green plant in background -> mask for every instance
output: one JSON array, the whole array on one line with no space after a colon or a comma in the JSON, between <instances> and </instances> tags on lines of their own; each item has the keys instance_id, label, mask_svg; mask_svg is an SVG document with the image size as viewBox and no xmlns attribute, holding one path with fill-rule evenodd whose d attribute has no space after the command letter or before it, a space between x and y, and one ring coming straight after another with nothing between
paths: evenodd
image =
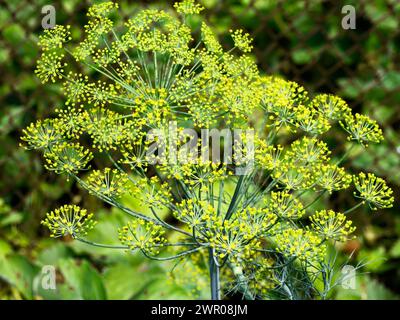
<instances>
[{"instance_id":1,"label":"green plant in background","mask_svg":"<svg viewBox=\"0 0 400 320\"><path fill-rule=\"evenodd\" d=\"M348 153L335 160L322 136L338 121L348 134L348 138L363 147L383 140L382 132L376 122L363 115L353 114L344 101L332 95L318 95L313 98L298 84L275 77L261 77L254 62L246 54L252 50L251 38L241 30L230 33L237 53L223 50L211 28L201 21L201 37L197 43L193 41L191 24L202 7L188 0L175 4L179 18L172 13L152 9L140 11L123 26L114 23L112 12L118 5L108 2L93 6L88 10L89 22L85 27L85 38L76 46L70 46L70 27L58 26L45 32L38 42L43 51L35 72L44 83L62 81L67 101L64 108L57 108L57 117L36 122L25 129L22 139L27 149L37 149L43 151L46 168L75 180L85 189L103 201L121 210L134 219L119 228L119 244L93 241L86 233L95 226L91 214L75 205L66 205L49 213L42 223L50 229L52 236L71 236L76 240L102 248L132 251L139 250L149 259L188 261L199 276L209 272L211 297L216 299L233 290L242 293L247 299L264 298L308 299L330 297L332 289L341 281L336 275L334 261L327 256L328 244L346 241L355 229L345 215L367 203L372 209L391 207L394 199L384 180L372 174L350 175L341 165ZM194 134L204 128L252 130L252 119L260 115L264 122L256 125L257 130L254 139L244 133L222 149L232 147L235 154L216 161L209 159L208 136L197 139L189 152L186 147ZM313 203L326 193L331 194L349 188L353 181L359 202L343 212L328 210L311 211ZM163 219L166 212L172 212L175 221ZM141 206L129 206L133 199L139 201ZM66 71L76 69L70 66L80 65L80 72ZM92 80L84 73L95 70ZM243 175L235 176L238 169L245 170ZM94 159L98 168L90 170ZM314 193L316 199L307 201Z\"/></svg>"}]
</instances>

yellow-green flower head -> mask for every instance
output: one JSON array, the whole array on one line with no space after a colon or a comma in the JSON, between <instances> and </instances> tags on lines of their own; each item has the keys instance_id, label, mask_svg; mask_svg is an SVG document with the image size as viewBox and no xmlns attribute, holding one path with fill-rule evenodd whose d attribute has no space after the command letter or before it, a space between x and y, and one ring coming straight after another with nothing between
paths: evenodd
<instances>
[{"instance_id":1,"label":"yellow-green flower head","mask_svg":"<svg viewBox=\"0 0 400 320\"><path fill-rule=\"evenodd\" d=\"M331 126L328 119L324 115L324 114L315 109L309 105L303 106L305 105L301 105L296 109L295 125L302 130L311 135L319 135L324 133L328 131Z\"/></svg>"},{"instance_id":2,"label":"yellow-green flower head","mask_svg":"<svg viewBox=\"0 0 400 320\"><path fill-rule=\"evenodd\" d=\"M74 58L78 61L82 61L95 53L96 51L95 49L99 42L100 38L110 32L113 26L113 22L108 17L111 12L114 8L118 8L118 4L110 2L103 2L105 3L96 4L91 7L86 15L91 19L86 26L85 24L85 33L86 37L78 46L74 48L73 53Z\"/></svg>"},{"instance_id":3,"label":"yellow-green flower head","mask_svg":"<svg viewBox=\"0 0 400 320\"><path fill-rule=\"evenodd\" d=\"M94 194L99 194L108 198L118 198L128 191L128 182L129 180L127 174L123 173L116 169L105 168L104 170L93 170L85 181L90 192Z\"/></svg>"},{"instance_id":4,"label":"yellow-green flower head","mask_svg":"<svg viewBox=\"0 0 400 320\"><path fill-rule=\"evenodd\" d=\"M83 106L68 106L64 108L54 109L58 116L54 125L56 131L63 134L66 138L71 139L73 138L76 139L82 134L85 128L82 126L83 110Z\"/></svg>"},{"instance_id":5,"label":"yellow-green flower head","mask_svg":"<svg viewBox=\"0 0 400 320\"><path fill-rule=\"evenodd\" d=\"M350 135L348 138L349 141L354 140L366 147L368 147L368 142L379 143L384 140L382 131L376 121L371 119L367 116L356 113L354 116L350 114L344 117L344 121L339 121L344 130L348 132Z\"/></svg>"},{"instance_id":6,"label":"yellow-green flower head","mask_svg":"<svg viewBox=\"0 0 400 320\"><path fill-rule=\"evenodd\" d=\"M305 212L303 204L301 203L299 199L295 198L293 194L286 191L280 191L276 192L271 192L269 199L266 199L266 202L268 210L276 215L280 218L289 219L298 219L302 217Z\"/></svg>"},{"instance_id":7,"label":"yellow-green flower head","mask_svg":"<svg viewBox=\"0 0 400 320\"><path fill-rule=\"evenodd\" d=\"M23 134L20 139L27 144L22 145L27 149L32 149L45 150L52 147L55 144L63 141L63 138L61 132L57 130L57 120L51 119L46 119L43 121L39 120L35 123L31 123L28 127L22 130Z\"/></svg>"},{"instance_id":8,"label":"yellow-green flower head","mask_svg":"<svg viewBox=\"0 0 400 320\"><path fill-rule=\"evenodd\" d=\"M183 0L175 3L174 6L175 7L177 12L180 13L187 15L198 14L205 8L198 4L193 0Z\"/></svg>"},{"instance_id":9,"label":"yellow-green flower head","mask_svg":"<svg viewBox=\"0 0 400 320\"><path fill-rule=\"evenodd\" d=\"M167 182L161 182L157 176L154 176L150 178L143 178L138 180L133 187L132 194L141 202L143 206L148 207L152 209L162 209L169 206L172 202L171 189Z\"/></svg>"},{"instance_id":10,"label":"yellow-green flower head","mask_svg":"<svg viewBox=\"0 0 400 320\"><path fill-rule=\"evenodd\" d=\"M328 164L324 165L319 165L316 171L317 178L316 179L316 184L321 188L327 190L330 194L334 191L342 190L343 189L347 189L350 185L352 181L352 176L346 172L344 168L338 166L333 164Z\"/></svg>"},{"instance_id":11,"label":"yellow-green flower head","mask_svg":"<svg viewBox=\"0 0 400 320\"><path fill-rule=\"evenodd\" d=\"M130 250L134 250L138 249L146 254L150 254L154 255L159 253L160 249L167 240L163 236L165 233L164 229L160 226L151 221L146 221L142 219L136 219L131 221L125 226L119 229L119 239L121 243L128 246Z\"/></svg>"},{"instance_id":12,"label":"yellow-green flower head","mask_svg":"<svg viewBox=\"0 0 400 320\"><path fill-rule=\"evenodd\" d=\"M96 108L85 112L81 118L82 124L86 131L92 139L93 148L97 148L100 152L104 150L117 150L117 146L122 145L127 139L130 128L130 122L123 118L117 113L105 108Z\"/></svg>"},{"instance_id":13,"label":"yellow-green flower head","mask_svg":"<svg viewBox=\"0 0 400 320\"><path fill-rule=\"evenodd\" d=\"M305 211L300 196L308 190L326 190L330 192L347 188L351 178L344 169L330 163L330 152L326 143L314 137L328 130L332 122L339 120L350 135L350 139L366 144L370 141L379 142L383 136L376 123L365 116L352 115L345 101L331 95L318 95L310 102L307 91L299 84L276 77L261 77L255 61L246 53L252 50L251 38L240 29L231 34L239 55L233 50L226 52L209 26L201 22L201 40L198 30L192 30L187 15L199 13L203 8L192 0L184 0L174 5L179 14L153 9L143 10L132 16L124 25L123 20L110 14L118 5L111 2L100 3L89 10L89 23L85 26L84 39L69 51L77 61L75 71L66 70L62 52L70 38L68 27L58 27L44 33L39 42L43 49L36 72L43 82L62 80L67 105L56 111L58 118L33 124L24 130L23 140L27 147L44 151L45 165L49 170L74 176L80 171L88 169L93 156L90 150L95 150L100 162L107 155L115 167L92 171L83 179L76 177L91 194L132 214L129 208L122 207L117 200L124 195L130 196L155 218L136 219L119 230L119 239L131 250L140 249L147 255L156 254L165 244L164 229L173 227L158 220L161 212L171 211L181 225L172 228L185 234L181 242L193 241L212 250L221 264L227 258L238 265L242 276L252 279L249 287L265 293L274 283L262 280L280 265L265 259L270 249L280 256L297 257L301 262L324 258L326 248L323 242L327 239L344 240L354 229L341 213L320 210L311 219L311 226L300 229ZM91 216L77 206L65 206L49 214L44 222L56 237L67 233L79 238L90 226ZM231 140L221 148L218 161L202 151L211 151L209 137L193 140L184 128L192 128L198 133L203 128L249 129L255 123L260 135L242 136L242 143ZM379 177L362 175L354 178L358 197L374 208L389 207L393 202L392 192ZM231 179L235 166L251 164L248 176L237 179ZM197 267L204 269L203 252L189 256ZM222 268L221 276L230 279L237 275L229 268ZM275 140L282 137L288 147L275 145ZM169 123L176 123L177 135L172 131Z\"/></svg>"},{"instance_id":14,"label":"yellow-green flower head","mask_svg":"<svg viewBox=\"0 0 400 320\"><path fill-rule=\"evenodd\" d=\"M260 242L254 233L252 238L248 233L243 233L243 223L235 219L233 220L225 220L214 218L213 220L207 221L208 225L206 234L211 247L216 251L217 258L223 259L230 255L232 259L242 259L247 255L251 255L255 253L256 249L260 248Z\"/></svg>"},{"instance_id":15,"label":"yellow-green flower head","mask_svg":"<svg viewBox=\"0 0 400 320\"><path fill-rule=\"evenodd\" d=\"M204 227L207 221L214 218L216 213L214 207L210 205L207 201L205 201L194 199L186 199L176 205L176 209L173 213L176 218L181 221L187 224L193 228L197 228Z\"/></svg>"},{"instance_id":16,"label":"yellow-green flower head","mask_svg":"<svg viewBox=\"0 0 400 320\"><path fill-rule=\"evenodd\" d=\"M97 222L92 220L93 216L93 213L88 214L87 210L83 209L78 206L74 205L65 205L46 214L46 218L40 222L45 226L48 227L51 233L50 237L59 237L63 236L70 235L74 238L78 238L86 235L89 230L93 229Z\"/></svg>"},{"instance_id":17,"label":"yellow-green flower head","mask_svg":"<svg viewBox=\"0 0 400 320\"><path fill-rule=\"evenodd\" d=\"M202 22L201 31L202 33L202 37L204 44L208 51L212 52L218 55L222 54L223 50L223 49L220 43L218 42L217 37L209 26L204 22Z\"/></svg>"},{"instance_id":18,"label":"yellow-green flower head","mask_svg":"<svg viewBox=\"0 0 400 320\"><path fill-rule=\"evenodd\" d=\"M277 216L267 208L263 208L247 207L246 209L238 211L234 215L235 219L239 220L239 230L242 234L243 238L250 240L261 236L266 234L275 224L277 220Z\"/></svg>"},{"instance_id":19,"label":"yellow-green flower head","mask_svg":"<svg viewBox=\"0 0 400 320\"><path fill-rule=\"evenodd\" d=\"M101 106L99 107L104 107L105 105L114 101L117 95L117 90L115 84L108 84L102 81L97 81L97 83L90 83L86 88L86 94L87 102L96 107Z\"/></svg>"},{"instance_id":20,"label":"yellow-green flower head","mask_svg":"<svg viewBox=\"0 0 400 320\"><path fill-rule=\"evenodd\" d=\"M264 169L269 170L273 170L279 167L281 163L281 156L283 149L282 145L270 146L264 141L256 139L256 146L254 156L257 165Z\"/></svg>"},{"instance_id":21,"label":"yellow-green flower head","mask_svg":"<svg viewBox=\"0 0 400 320\"><path fill-rule=\"evenodd\" d=\"M329 160L329 154L331 153L326 143L322 141L315 138L310 138L306 136L302 138L294 141L291 145L284 157L285 160L290 163L301 166L308 166L325 162Z\"/></svg>"},{"instance_id":22,"label":"yellow-green flower head","mask_svg":"<svg viewBox=\"0 0 400 320\"><path fill-rule=\"evenodd\" d=\"M53 28L49 29L45 29L43 34L39 36L38 44L42 49L44 51L53 50L58 48L62 48L65 43L71 40L70 25L65 26L57 25Z\"/></svg>"},{"instance_id":23,"label":"yellow-green flower head","mask_svg":"<svg viewBox=\"0 0 400 320\"><path fill-rule=\"evenodd\" d=\"M388 187L384 179L377 177L371 173L365 173L361 172L358 176L353 176L353 180L356 188L358 192L354 192L355 197L359 198L368 203L371 209L375 210L383 208L391 208L394 202L393 191L390 187Z\"/></svg>"},{"instance_id":24,"label":"yellow-green flower head","mask_svg":"<svg viewBox=\"0 0 400 320\"><path fill-rule=\"evenodd\" d=\"M288 126L289 125L294 125L296 119L298 106L307 104L308 98L308 94L303 87L296 83L291 81L287 81L279 77L273 76L261 77L260 85L264 91L261 102L261 106L267 113L268 118L272 121L272 125L279 127L282 125Z\"/></svg>"},{"instance_id":25,"label":"yellow-green flower head","mask_svg":"<svg viewBox=\"0 0 400 320\"><path fill-rule=\"evenodd\" d=\"M326 250L326 246L321 244L322 240L314 233L308 230L300 229L287 229L278 234L277 234L275 239L277 247L277 251L283 254L288 257L297 257L300 261L321 260L324 258Z\"/></svg>"},{"instance_id":26,"label":"yellow-green flower head","mask_svg":"<svg viewBox=\"0 0 400 320\"><path fill-rule=\"evenodd\" d=\"M89 17L96 18L100 18L107 17L113 9L117 9L119 7L118 3L114 3L110 1L109 2L105 2L97 4L94 5L89 8L87 15Z\"/></svg>"},{"instance_id":27,"label":"yellow-green flower head","mask_svg":"<svg viewBox=\"0 0 400 320\"><path fill-rule=\"evenodd\" d=\"M78 74L70 72L68 75L69 80L64 82L63 87L63 92L67 98L66 105L75 105L76 103L80 104L87 100L88 92L88 76L84 75L80 73Z\"/></svg>"},{"instance_id":28,"label":"yellow-green flower head","mask_svg":"<svg viewBox=\"0 0 400 320\"><path fill-rule=\"evenodd\" d=\"M46 83L50 81L54 83L56 80L61 79L64 72L64 69L67 64L63 62L64 54L52 51L46 51L42 53L40 60L38 60L36 70L35 68L35 73L41 81L42 83Z\"/></svg>"},{"instance_id":29,"label":"yellow-green flower head","mask_svg":"<svg viewBox=\"0 0 400 320\"><path fill-rule=\"evenodd\" d=\"M331 120L342 120L346 116L351 115L351 109L343 99L334 95L328 94L319 94L312 99L311 105L317 109L321 113L326 117Z\"/></svg>"},{"instance_id":30,"label":"yellow-green flower head","mask_svg":"<svg viewBox=\"0 0 400 320\"><path fill-rule=\"evenodd\" d=\"M45 165L46 169L53 171L59 174L61 173L74 174L80 171L88 169L88 163L92 160L93 156L91 152L82 146L77 143L62 142L57 144L56 144L48 151L44 153L45 161Z\"/></svg>"},{"instance_id":31,"label":"yellow-green flower head","mask_svg":"<svg viewBox=\"0 0 400 320\"><path fill-rule=\"evenodd\" d=\"M122 36L122 46L128 48L133 48L145 52L156 52L157 55L170 54L174 62L178 64L187 65L193 61L194 55L194 50L190 49L189 44L192 40L191 31L189 27L181 22L175 17L163 11L151 9L147 9L140 12L126 23L128 32Z\"/></svg>"},{"instance_id":32,"label":"yellow-green flower head","mask_svg":"<svg viewBox=\"0 0 400 320\"><path fill-rule=\"evenodd\" d=\"M246 34L243 30L239 29L234 31L230 30L232 39L233 39L235 47L242 51L246 53L251 52L253 48L252 44L253 40L247 32Z\"/></svg>"},{"instance_id":33,"label":"yellow-green flower head","mask_svg":"<svg viewBox=\"0 0 400 320\"><path fill-rule=\"evenodd\" d=\"M283 163L275 169L272 173L273 178L277 180L281 184L288 190L298 190L311 188L315 182L315 176L313 170L313 168L309 168L300 166L293 163Z\"/></svg>"},{"instance_id":34,"label":"yellow-green flower head","mask_svg":"<svg viewBox=\"0 0 400 320\"><path fill-rule=\"evenodd\" d=\"M352 221L346 219L346 217L344 214L335 212L332 210L320 210L322 211L317 211L314 215L310 216L311 226L312 230L319 234L323 238L331 240L335 240L344 242L349 238L348 236L355 231L356 228L352 226Z\"/></svg>"}]
</instances>

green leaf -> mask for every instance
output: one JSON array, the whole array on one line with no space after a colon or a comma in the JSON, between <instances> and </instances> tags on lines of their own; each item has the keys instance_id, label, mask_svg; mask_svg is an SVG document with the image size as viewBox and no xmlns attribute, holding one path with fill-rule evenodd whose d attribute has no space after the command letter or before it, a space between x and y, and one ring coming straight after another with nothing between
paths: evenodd
<instances>
[{"instance_id":1,"label":"green leaf","mask_svg":"<svg viewBox=\"0 0 400 320\"><path fill-rule=\"evenodd\" d=\"M5 256L13 251L11 247L6 241L0 240L0 260L6 259L5 258Z\"/></svg>"},{"instance_id":2,"label":"green leaf","mask_svg":"<svg viewBox=\"0 0 400 320\"><path fill-rule=\"evenodd\" d=\"M0 222L0 227L2 227L13 224L17 224L21 222L22 221L24 216L22 213L16 212L12 212L8 214L1 217Z\"/></svg>"},{"instance_id":3,"label":"green leaf","mask_svg":"<svg viewBox=\"0 0 400 320\"><path fill-rule=\"evenodd\" d=\"M107 299L106 291L101 277L97 271L85 260L82 265L81 286L81 290L83 299L88 300L103 300Z\"/></svg>"},{"instance_id":4,"label":"green leaf","mask_svg":"<svg viewBox=\"0 0 400 320\"><path fill-rule=\"evenodd\" d=\"M361 261L366 264L365 269L372 271L381 271L384 269L385 265L385 261L387 260L385 248L381 246L377 248L372 250L367 250L365 249L361 250L358 257L359 261Z\"/></svg>"},{"instance_id":5,"label":"green leaf","mask_svg":"<svg viewBox=\"0 0 400 320\"><path fill-rule=\"evenodd\" d=\"M397 240L393 246L390 250L389 255L394 258L399 258L400 256L400 240Z\"/></svg>"},{"instance_id":6,"label":"green leaf","mask_svg":"<svg viewBox=\"0 0 400 320\"><path fill-rule=\"evenodd\" d=\"M149 268L148 263L144 263L141 267L140 265L135 266L124 263L116 264L107 269L104 274L104 281L107 291L109 299L117 299L126 300L138 294L158 276L160 276L160 270L156 270L156 268Z\"/></svg>"},{"instance_id":7,"label":"green leaf","mask_svg":"<svg viewBox=\"0 0 400 320\"><path fill-rule=\"evenodd\" d=\"M14 43L16 43L24 40L25 36L24 30L23 29L20 25L16 24L12 24L4 28L3 33L4 38L8 41Z\"/></svg>"},{"instance_id":8,"label":"green leaf","mask_svg":"<svg viewBox=\"0 0 400 320\"><path fill-rule=\"evenodd\" d=\"M11 285L15 287L26 299L33 299L33 281L35 277L39 271L39 268L33 265L28 259L21 255L13 254L0 259L0 278L7 282Z\"/></svg>"},{"instance_id":9,"label":"green leaf","mask_svg":"<svg viewBox=\"0 0 400 320\"><path fill-rule=\"evenodd\" d=\"M304 64L308 63L312 59L312 55L310 54L308 50L304 49L299 49L292 52L292 57L295 63L298 64Z\"/></svg>"},{"instance_id":10,"label":"green leaf","mask_svg":"<svg viewBox=\"0 0 400 320\"><path fill-rule=\"evenodd\" d=\"M59 262L64 260L72 256L72 250L63 243L61 242L56 242L52 239L53 243L52 245L44 249L39 253L37 258L36 261L41 264L44 265L51 265L58 266Z\"/></svg>"},{"instance_id":11,"label":"green leaf","mask_svg":"<svg viewBox=\"0 0 400 320\"><path fill-rule=\"evenodd\" d=\"M62 273L71 295L75 296L77 299L94 300L102 300L107 298L105 289L101 278L98 272L86 261L83 261L79 266L73 259L67 259L61 261L59 265ZM63 286L62 291L65 294L69 294L66 290L67 287Z\"/></svg>"}]
</instances>

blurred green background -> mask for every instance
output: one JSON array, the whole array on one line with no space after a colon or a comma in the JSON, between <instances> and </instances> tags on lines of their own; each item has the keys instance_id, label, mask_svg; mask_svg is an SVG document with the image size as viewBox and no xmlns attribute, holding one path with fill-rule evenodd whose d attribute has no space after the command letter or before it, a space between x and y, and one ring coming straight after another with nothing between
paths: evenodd
<instances>
[{"instance_id":1,"label":"blurred green background","mask_svg":"<svg viewBox=\"0 0 400 320\"><path fill-rule=\"evenodd\" d=\"M0 299L153 299L208 298L207 273L195 283L190 282L190 266L182 266L186 273L173 269L173 265L156 263L146 260L139 255L92 248L69 240L57 241L50 239L40 222L46 212L65 203L78 204L97 213L100 222L91 238L112 242L116 239L116 226L120 226L123 218L119 211L108 208L70 182L45 170L39 154L25 151L18 146L21 129L33 121L50 115L64 102L57 85L41 85L33 72L39 54L36 42L41 31L41 7L48 4L55 5L57 24L71 24L74 36L78 37L86 20L86 10L90 5L99 1L77 0L54 1L50 3L44 0L18 0L0 2L0 225ZM365 170L372 171L386 179L395 192L396 201L393 209L376 212L360 210L352 216L358 228L358 238L340 248L342 259L354 251L350 264L369 262L358 274L356 290L339 288L335 293L336 299L398 299L400 295L400 215L399 211L400 157L400 2L396 0L355 1L293 0L203 0L205 18L214 26L227 48L230 44L227 30L242 27L254 37L254 54L262 71L268 74L278 74L303 85L313 94L319 92L334 93L345 99L355 112L362 112L376 119L384 129L386 141L378 146L372 146L365 152L356 153L345 165L354 171ZM171 5L172 1L119 1L121 14L128 17L139 8L150 4ZM57 290L44 290L41 285L43 275L41 270L44 265L54 265L57 276ZM356 9L356 30L345 30L341 27L342 7L351 3ZM333 209L338 203L353 202L350 191L346 197L326 199ZM330 138L331 145L343 138L340 133L333 131Z\"/></svg>"}]
</instances>

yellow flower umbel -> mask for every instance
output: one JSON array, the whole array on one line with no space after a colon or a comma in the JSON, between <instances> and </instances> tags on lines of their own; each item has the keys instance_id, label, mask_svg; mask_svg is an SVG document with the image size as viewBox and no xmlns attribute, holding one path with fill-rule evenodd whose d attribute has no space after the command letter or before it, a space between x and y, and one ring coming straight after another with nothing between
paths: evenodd
<instances>
[{"instance_id":1,"label":"yellow flower umbel","mask_svg":"<svg viewBox=\"0 0 400 320\"><path fill-rule=\"evenodd\" d=\"M319 94L313 98L311 104L321 113L326 117L331 120L341 120L345 117L351 114L351 109L344 100L339 97L329 94Z\"/></svg>"},{"instance_id":2,"label":"yellow flower umbel","mask_svg":"<svg viewBox=\"0 0 400 320\"><path fill-rule=\"evenodd\" d=\"M315 109L308 105L306 106L300 105L297 110L295 121L295 125L301 129L308 134L316 136L317 135L322 134L329 130L331 126L329 121L324 114Z\"/></svg>"},{"instance_id":3,"label":"yellow flower umbel","mask_svg":"<svg viewBox=\"0 0 400 320\"><path fill-rule=\"evenodd\" d=\"M37 68L35 69L35 73L42 82L42 83L46 83L50 81L54 83L58 80L62 79L62 76L64 72L64 68L68 65L63 62L64 54L55 52L43 52L41 59L37 63Z\"/></svg>"},{"instance_id":4,"label":"yellow flower umbel","mask_svg":"<svg viewBox=\"0 0 400 320\"><path fill-rule=\"evenodd\" d=\"M158 225L151 221L146 221L142 219L135 219L130 222L125 226L119 230L119 239L121 243L128 246L130 250L140 249L143 253L148 254L158 254L162 245L167 241L163 236L165 232L162 226Z\"/></svg>"},{"instance_id":5,"label":"yellow flower umbel","mask_svg":"<svg viewBox=\"0 0 400 320\"><path fill-rule=\"evenodd\" d=\"M326 250L326 246L322 244L322 240L312 232L307 230L301 229L286 229L276 236L275 240L277 245L277 251L283 254L288 257L298 258L299 260L304 262L310 260L320 260L324 258Z\"/></svg>"},{"instance_id":6,"label":"yellow flower umbel","mask_svg":"<svg viewBox=\"0 0 400 320\"><path fill-rule=\"evenodd\" d=\"M93 170L86 180L87 187L89 191L95 194L97 193L101 196L105 196L109 198L118 198L129 190L127 190L128 186L127 185L129 180L127 174L123 173L116 169L106 168L103 170Z\"/></svg>"},{"instance_id":7,"label":"yellow flower umbel","mask_svg":"<svg viewBox=\"0 0 400 320\"><path fill-rule=\"evenodd\" d=\"M187 14L185 15L195 14L199 14L205 8L198 4L196 4L194 0L183 0L179 2L176 2L174 5L178 13Z\"/></svg>"},{"instance_id":8,"label":"yellow flower umbel","mask_svg":"<svg viewBox=\"0 0 400 320\"><path fill-rule=\"evenodd\" d=\"M295 198L293 194L292 194L287 191L280 191L276 192L271 192L269 200L266 200L268 210L277 215L278 217L286 219L298 219L302 217L305 212L304 207L300 200Z\"/></svg>"},{"instance_id":9,"label":"yellow flower umbel","mask_svg":"<svg viewBox=\"0 0 400 320\"><path fill-rule=\"evenodd\" d=\"M77 143L62 142L53 146L50 151L45 153L46 169L59 173L75 174L80 171L88 169L88 164L93 157L92 153Z\"/></svg>"},{"instance_id":10,"label":"yellow flower umbel","mask_svg":"<svg viewBox=\"0 0 400 320\"><path fill-rule=\"evenodd\" d=\"M243 30L239 29L240 30L231 31L231 35L234 42L235 47L244 52L251 52L253 47L251 44L252 42L253 41L248 33L244 33Z\"/></svg>"},{"instance_id":11,"label":"yellow flower umbel","mask_svg":"<svg viewBox=\"0 0 400 320\"><path fill-rule=\"evenodd\" d=\"M62 48L65 43L71 40L70 26L69 25L65 26L58 25L53 28L47 29L44 30L43 34L39 36L39 39L38 44L44 51L53 50L56 48Z\"/></svg>"},{"instance_id":12,"label":"yellow flower umbel","mask_svg":"<svg viewBox=\"0 0 400 320\"><path fill-rule=\"evenodd\" d=\"M26 144L22 145L27 149L45 150L52 147L55 144L64 140L62 133L58 130L57 125L57 120L50 119L46 119L43 121L40 120L35 123L31 123L27 128L22 130L23 134L21 138Z\"/></svg>"},{"instance_id":13,"label":"yellow flower umbel","mask_svg":"<svg viewBox=\"0 0 400 320\"><path fill-rule=\"evenodd\" d=\"M393 191L386 183L382 178L377 177L371 173L365 173L361 172L358 176L354 176L353 178L355 186L358 191L353 194L358 198L359 198L368 203L371 209L375 210L383 208L391 208L394 202Z\"/></svg>"},{"instance_id":14,"label":"yellow flower umbel","mask_svg":"<svg viewBox=\"0 0 400 320\"><path fill-rule=\"evenodd\" d=\"M218 54L222 54L223 50L223 49L216 36L213 32L210 26L209 26L204 22L203 22L201 27L202 37L205 45L208 50L213 53ZM211 58L210 55L209 58Z\"/></svg>"},{"instance_id":15,"label":"yellow flower umbel","mask_svg":"<svg viewBox=\"0 0 400 320\"><path fill-rule=\"evenodd\" d=\"M181 221L184 222L193 228L197 228L204 232L206 222L213 218L215 214L215 209L206 201L197 200L193 199L184 200L176 205L176 209L173 213L176 218Z\"/></svg>"},{"instance_id":16,"label":"yellow flower umbel","mask_svg":"<svg viewBox=\"0 0 400 320\"><path fill-rule=\"evenodd\" d=\"M352 221L346 219L345 215L341 213L337 213L332 210L322 210L317 212L310 217L311 225L312 230L313 230L323 238L330 240L335 240L343 242L347 240L349 235L354 232L356 228L352 226Z\"/></svg>"},{"instance_id":17,"label":"yellow flower umbel","mask_svg":"<svg viewBox=\"0 0 400 320\"><path fill-rule=\"evenodd\" d=\"M261 78L260 84L263 89L263 95L261 101L261 107L268 113L266 115L275 127L288 126L294 125L296 119L298 107L307 103L308 99L308 94L303 87L296 83L291 81L287 81L279 77L273 76L270 76Z\"/></svg>"},{"instance_id":18,"label":"yellow flower umbel","mask_svg":"<svg viewBox=\"0 0 400 320\"><path fill-rule=\"evenodd\" d=\"M316 172L317 177L316 182L317 186L331 193L334 191L345 189L349 187L352 181L352 177L350 174L346 173L345 169L333 164L328 164L319 166L319 171Z\"/></svg>"},{"instance_id":19,"label":"yellow flower umbel","mask_svg":"<svg viewBox=\"0 0 400 320\"><path fill-rule=\"evenodd\" d=\"M87 210L83 209L78 206L74 205L65 205L46 214L46 218L40 222L47 227L48 227L51 233L50 237L59 237L63 236L70 235L74 238L79 238L86 235L88 231L92 229L97 222L92 220L93 214L88 214Z\"/></svg>"},{"instance_id":20,"label":"yellow flower umbel","mask_svg":"<svg viewBox=\"0 0 400 320\"><path fill-rule=\"evenodd\" d=\"M348 114L344 117L344 121L340 121L341 126L350 134L347 140L354 140L358 142L363 146L368 147L369 142L377 143L381 142L384 138L383 137L382 131L376 121L372 120L367 116L356 113L354 116L352 114Z\"/></svg>"}]
</instances>

